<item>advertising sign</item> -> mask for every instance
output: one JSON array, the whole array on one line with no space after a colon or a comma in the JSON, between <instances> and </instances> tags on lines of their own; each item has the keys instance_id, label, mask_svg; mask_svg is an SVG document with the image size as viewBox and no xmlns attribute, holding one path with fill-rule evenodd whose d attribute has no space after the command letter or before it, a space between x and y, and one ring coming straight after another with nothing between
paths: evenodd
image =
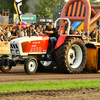
<instances>
[{"instance_id":1,"label":"advertising sign","mask_svg":"<svg viewBox=\"0 0 100 100\"><path fill-rule=\"evenodd\" d=\"M36 22L36 15L22 15L21 18L23 22L32 23L32 22ZM17 14L14 14L14 22L17 22L18 20Z\"/></svg>"}]
</instances>

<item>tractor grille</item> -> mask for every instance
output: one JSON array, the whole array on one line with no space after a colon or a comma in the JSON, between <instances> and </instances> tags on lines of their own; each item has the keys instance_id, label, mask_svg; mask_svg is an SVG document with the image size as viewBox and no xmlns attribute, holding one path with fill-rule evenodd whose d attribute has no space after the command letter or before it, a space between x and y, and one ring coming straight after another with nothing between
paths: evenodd
<instances>
[{"instance_id":1,"label":"tractor grille","mask_svg":"<svg viewBox=\"0 0 100 100\"><path fill-rule=\"evenodd\" d=\"M18 49L18 45L16 44L10 44L10 48L13 49Z\"/></svg>"},{"instance_id":2,"label":"tractor grille","mask_svg":"<svg viewBox=\"0 0 100 100\"><path fill-rule=\"evenodd\" d=\"M20 53L19 48L17 44L10 44L10 50L12 55L19 55Z\"/></svg>"}]
</instances>

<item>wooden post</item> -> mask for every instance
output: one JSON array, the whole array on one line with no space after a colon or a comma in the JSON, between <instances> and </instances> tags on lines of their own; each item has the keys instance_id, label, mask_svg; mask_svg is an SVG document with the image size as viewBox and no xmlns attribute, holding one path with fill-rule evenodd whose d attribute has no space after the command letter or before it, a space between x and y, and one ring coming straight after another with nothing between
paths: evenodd
<instances>
[{"instance_id":1,"label":"wooden post","mask_svg":"<svg viewBox=\"0 0 100 100\"><path fill-rule=\"evenodd\" d=\"M29 37L31 37L31 26L29 26Z\"/></svg>"}]
</instances>

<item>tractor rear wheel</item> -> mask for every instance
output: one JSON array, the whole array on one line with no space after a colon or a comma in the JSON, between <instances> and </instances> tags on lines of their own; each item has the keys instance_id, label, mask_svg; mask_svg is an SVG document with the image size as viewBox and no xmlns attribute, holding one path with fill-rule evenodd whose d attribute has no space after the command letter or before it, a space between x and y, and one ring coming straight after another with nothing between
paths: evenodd
<instances>
[{"instance_id":1,"label":"tractor rear wheel","mask_svg":"<svg viewBox=\"0 0 100 100\"><path fill-rule=\"evenodd\" d=\"M30 57L25 61L24 68L25 72L31 75L35 73L36 72L38 67L38 63L36 59L34 57Z\"/></svg>"},{"instance_id":2,"label":"tractor rear wheel","mask_svg":"<svg viewBox=\"0 0 100 100\"><path fill-rule=\"evenodd\" d=\"M67 39L66 39L63 45L59 47L56 51L56 61L58 69L60 69L61 72L77 73L80 73L85 67L87 56L87 54L85 44L82 40L78 38L71 37Z\"/></svg>"}]
</instances>

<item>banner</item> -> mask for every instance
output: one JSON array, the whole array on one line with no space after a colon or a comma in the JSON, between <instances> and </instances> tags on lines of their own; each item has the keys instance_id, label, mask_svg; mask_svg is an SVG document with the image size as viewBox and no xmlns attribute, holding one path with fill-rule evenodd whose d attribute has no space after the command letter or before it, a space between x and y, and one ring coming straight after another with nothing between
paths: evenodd
<instances>
[{"instance_id":1,"label":"banner","mask_svg":"<svg viewBox=\"0 0 100 100\"><path fill-rule=\"evenodd\" d=\"M34 22L35 24L36 20L36 15L22 15L21 18L23 22L31 23ZM18 22L18 19L17 14L14 14L14 22Z\"/></svg>"},{"instance_id":2,"label":"banner","mask_svg":"<svg viewBox=\"0 0 100 100\"><path fill-rule=\"evenodd\" d=\"M14 2L14 6L18 17L19 23L20 25L18 26L21 26L21 17L22 13L21 8L22 4L22 0L15 0ZM20 28L21 28L22 27L20 27Z\"/></svg>"}]
</instances>

